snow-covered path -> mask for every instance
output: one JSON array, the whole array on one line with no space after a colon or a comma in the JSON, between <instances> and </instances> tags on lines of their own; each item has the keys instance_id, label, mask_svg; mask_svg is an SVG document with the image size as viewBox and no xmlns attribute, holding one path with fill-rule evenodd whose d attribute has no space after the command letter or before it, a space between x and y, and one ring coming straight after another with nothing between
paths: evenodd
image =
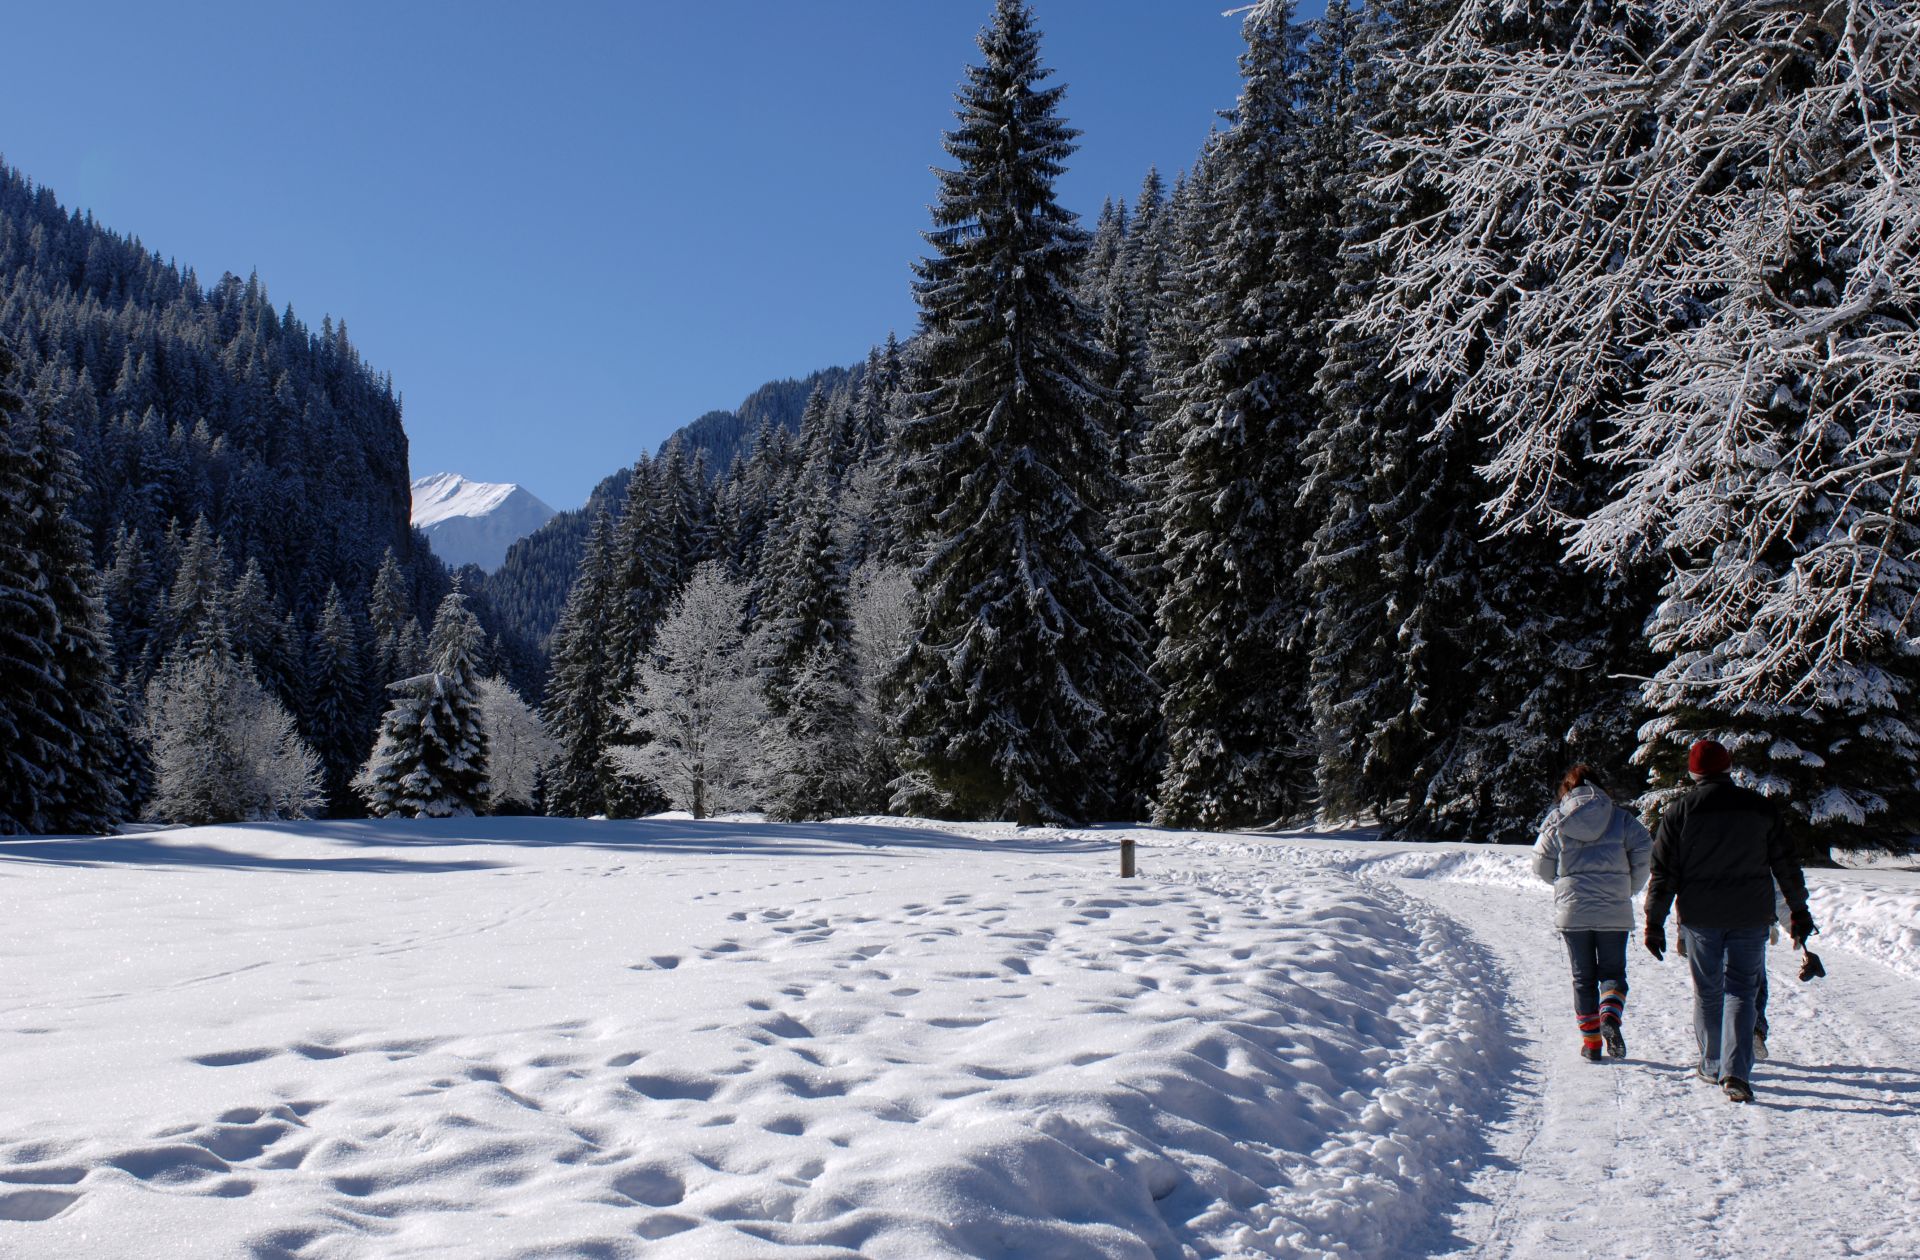
<instances>
[{"instance_id":1,"label":"snow-covered path","mask_svg":"<svg viewBox=\"0 0 1920 1260\"><path fill-rule=\"evenodd\" d=\"M1832 975L1807 985L1798 984L1791 951L1770 950L1772 1060L1755 1067L1756 1105L1738 1108L1694 1076L1690 989L1684 960L1656 961L1639 948L1630 958L1629 1058L1595 1066L1577 1058L1566 969L1557 939L1544 922L1545 898L1487 885L1422 880L1419 894L1494 946L1513 981L1513 1014L1524 1057L1513 1115L1501 1125L1493 1147L1502 1161L1473 1185L1486 1205L1466 1213L1460 1227L1479 1255L1506 1257L1592 1256L1649 1257L1920 1255L1920 1071L1915 1070L1913 1029L1920 1028L1920 986L1874 962L1829 951Z\"/></svg>"},{"instance_id":2,"label":"snow-covered path","mask_svg":"<svg viewBox=\"0 0 1920 1260\"><path fill-rule=\"evenodd\" d=\"M780 1257L1633 1256L1920 1255L1920 1075L1906 1030L1920 1026L1920 879L1897 871L1817 884L1831 978L1805 987L1775 969L1776 1060L1756 1075L1761 1105L1735 1109L1686 1073L1690 1030L1684 968L1634 955L1629 1062L1595 1067L1574 1058L1562 954L1518 851L1140 833L1144 879L1114 878L1113 832L1031 833L1000 825L595 823L535 820L201 829L134 839L0 842L0 1254L9 1257Z\"/></svg>"},{"instance_id":3,"label":"snow-covered path","mask_svg":"<svg viewBox=\"0 0 1920 1260\"><path fill-rule=\"evenodd\" d=\"M1261 849L1196 842L1231 859L1334 867L1395 885L1441 913L1496 957L1507 1044L1495 1054L1510 1083L1503 1112L1490 1118L1492 1157L1472 1180L1453 1223L1461 1255L1504 1257L1920 1256L1920 982L1913 945L1920 940L1920 881L1907 874L1812 873L1816 908L1830 928L1815 944L1829 964L1829 977L1804 984L1797 980L1798 955L1782 947L1770 951L1772 1059L1755 1067L1756 1105L1738 1108L1694 1076L1690 984L1684 959L1654 960L1635 939L1629 954L1628 1059L1594 1066L1577 1057L1568 972L1545 886L1532 881L1522 851L1313 843Z\"/></svg>"}]
</instances>

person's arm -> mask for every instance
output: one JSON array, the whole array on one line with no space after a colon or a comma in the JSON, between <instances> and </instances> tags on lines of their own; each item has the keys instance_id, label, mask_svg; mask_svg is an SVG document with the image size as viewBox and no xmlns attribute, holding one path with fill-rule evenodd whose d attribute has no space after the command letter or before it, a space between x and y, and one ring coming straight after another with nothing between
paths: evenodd
<instances>
[{"instance_id":1,"label":"person's arm","mask_svg":"<svg viewBox=\"0 0 1920 1260\"><path fill-rule=\"evenodd\" d=\"M1556 882L1559 872L1560 842L1558 822L1559 812L1555 807L1543 822L1535 845L1532 864L1536 877L1550 884Z\"/></svg>"},{"instance_id":2,"label":"person's arm","mask_svg":"<svg viewBox=\"0 0 1920 1260\"><path fill-rule=\"evenodd\" d=\"M1637 895L1648 886L1651 864L1652 840L1645 828L1638 820L1628 816L1625 841L1630 870L1630 887L1632 895Z\"/></svg>"},{"instance_id":3,"label":"person's arm","mask_svg":"<svg viewBox=\"0 0 1920 1260\"><path fill-rule=\"evenodd\" d=\"M1645 909L1648 933L1664 935L1664 923L1680 887L1679 843L1685 819L1685 802L1676 802L1663 812L1652 840L1649 865L1650 874Z\"/></svg>"},{"instance_id":4,"label":"person's arm","mask_svg":"<svg viewBox=\"0 0 1920 1260\"><path fill-rule=\"evenodd\" d=\"M1803 873L1785 829L1780 812L1776 809L1773 813L1767 841L1768 863L1773 875L1777 895L1785 900L1789 909L1789 932L1795 946L1803 946L1807 938L1817 930L1808 909L1808 892Z\"/></svg>"}]
</instances>

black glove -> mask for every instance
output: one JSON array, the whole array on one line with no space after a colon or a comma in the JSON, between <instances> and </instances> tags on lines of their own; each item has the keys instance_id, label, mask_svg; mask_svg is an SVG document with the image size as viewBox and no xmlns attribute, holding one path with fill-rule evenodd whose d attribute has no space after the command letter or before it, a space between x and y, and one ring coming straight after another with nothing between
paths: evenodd
<instances>
[{"instance_id":1,"label":"black glove","mask_svg":"<svg viewBox=\"0 0 1920 1260\"><path fill-rule=\"evenodd\" d=\"M1645 929L1645 944L1647 949L1658 960L1663 960L1667 944L1663 925L1648 922Z\"/></svg>"},{"instance_id":2,"label":"black glove","mask_svg":"<svg viewBox=\"0 0 1920 1260\"><path fill-rule=\"evenodd\" d=\"M1806 940L1818 931L1807 908L1790 910L1790 934L1793 944L1797 947L1803 946Z\"/></svg>"}]
</instances>

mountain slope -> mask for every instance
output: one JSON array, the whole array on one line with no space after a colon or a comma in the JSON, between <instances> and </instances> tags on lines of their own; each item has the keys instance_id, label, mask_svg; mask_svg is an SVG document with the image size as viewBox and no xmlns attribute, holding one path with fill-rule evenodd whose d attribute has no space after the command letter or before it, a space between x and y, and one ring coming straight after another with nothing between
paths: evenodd
<instances>
[{"instance_id":1,"label":"mountain slope","mask_svg":"<svg viewBox=\"0 0 1920 1260\"><path fill-rule=\"evenodd\" d=\"M518 485L474 482L451 472L417 479L412 483L412 525L428 536L436 555L455 568L471 563L489 571L498 568L510 546L542 526L556 514L551 507Z\"/></svg>"},{"instance_id":2,"label":"mountain slope","mask_svg":"<svg viewBox=\"0 0 1920 1260\"><path fill-rule=\"evenodd\" d=\"M488 576L487 593L497 613L531 642L543 643L557 621L579 563L592 520L600 511L617 512L623 501L632 469L618 470L596 486L583 508L557 513L541 527L510 546L502 563ZM691 455L705 454L708 471L717 476L744 452L760 427L797 430L808 397L816 387L832 391L844 385L858 370L832 367L798 378L769 382L756 389L736 409L707 412L669 437L661 449L679 440Z\"/></svg>"}]
</instances>

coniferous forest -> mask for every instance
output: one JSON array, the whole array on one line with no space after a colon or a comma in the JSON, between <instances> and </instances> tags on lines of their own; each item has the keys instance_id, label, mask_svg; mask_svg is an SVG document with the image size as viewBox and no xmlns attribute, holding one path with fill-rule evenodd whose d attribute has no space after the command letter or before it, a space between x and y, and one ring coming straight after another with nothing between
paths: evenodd
<instances>
[{"instance_id":1,"label":"coniferous forest","mask_svg":"<svg viewBox=\"0 0 1920 1260\"><path fill-rule=\"evenodd\" d=\"M1312 22L1275 0L1245 13L1240 97L1182 173L1150 172L1083 224L1055 194L1078 137L1034 7L997 0L958 94L913 287L920 325L835 368L690 426L514 549L500 572L451 574L407 527L407 445L393 383L361 361L341 321L310 328L252 277L202 281L0 169L0 831L99 830L120 821L535 810L574 816L759 809L784 820L889 812L1055 824L1138 818L1198 829L1366 819L1406 838L1528 840L1565 764L1584 760L1652 813L1683 778L1687 744L1709 735L1733 749L1743 779L1782 803L1804 850L1902 845L1920 831L1920 735L1907 719L1920 678L1920 202L1920 56L1894 10L1865 4L1708 6L1337 0Z\"/></svg>"}]
</instances>

